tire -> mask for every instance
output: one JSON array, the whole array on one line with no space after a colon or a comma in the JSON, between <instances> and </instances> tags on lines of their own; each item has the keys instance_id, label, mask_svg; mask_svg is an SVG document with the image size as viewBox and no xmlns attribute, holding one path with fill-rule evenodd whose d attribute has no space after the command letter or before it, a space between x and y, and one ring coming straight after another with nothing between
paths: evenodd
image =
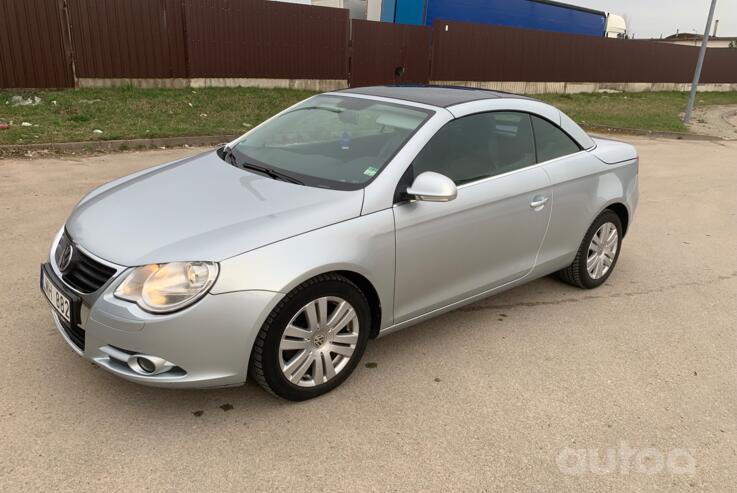
<instances>
[{"instance_id":1,"label":"tire","mask_svg":"<svg viewBox=\"0 0 737 493\"><path fill-rule=\"evenodd\" d=\"M325 274L306 281L288 294L272 311L258 334L251 354L250 375L266 390L279 397L294 401L307 400L327 393L345 381L359 363L368 341L371 323L371 313L368 301L363 292L350 280L337 274ZM334 330L342 323L349 319L344 328ZM352 348L352 354L346 355Z\"/></svg>"},{"instance_id":2,"label":"tire","mask_svg":"<svg viewBox=\"0 0 737 493\"><path fill-rule=\"evenodd\" d=\"M564 282L583 289L592 289L604 284L615 268L621 250L622 240L622 224L618 214L608 209L600 214L591 225L585 235L578 250L575 258L571 265L557 273L557 277ZM616 231L616 243L613 258L602 251L603 266L608 268L598 278L596 269L592 276L586 262L597 253L589 247L596 247L591 243L596 234L598 239L599 229L608 224L612 225ZM606 266L607 261L611 261L610 265Z\"/></svg>"}]
</instances>

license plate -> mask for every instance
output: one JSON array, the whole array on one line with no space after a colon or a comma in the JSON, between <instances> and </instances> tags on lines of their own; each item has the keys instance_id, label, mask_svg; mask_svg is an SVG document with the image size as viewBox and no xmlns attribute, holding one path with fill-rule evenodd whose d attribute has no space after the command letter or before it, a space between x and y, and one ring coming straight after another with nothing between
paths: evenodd
<instances>
[{"instance_id":1,"label":"license plate","mask_svg":"<svg viewBox=\"0 0 737 493\"><path fill-rule=\"evenodd\" d=\"M48 300L52 306L61 317L69 323L71 323L71 300L60 291L45 274L42 268L41 273L42 279L41 281L42 289Z\"/></svg>"}]
</instances>

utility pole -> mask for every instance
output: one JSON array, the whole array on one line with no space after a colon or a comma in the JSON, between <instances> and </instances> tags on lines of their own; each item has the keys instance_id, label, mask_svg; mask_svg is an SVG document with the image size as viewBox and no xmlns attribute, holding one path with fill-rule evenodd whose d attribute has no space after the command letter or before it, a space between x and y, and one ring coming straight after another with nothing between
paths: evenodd
<instances>
[{"instance_id":1,"label":"utility pole","mask_svg":"<svg viewBox=\"0 0 737 493\"><path fill-rule=\"evenodd\" d=\"M691 117L695 100L698 85L703 65L704 58L706 53L711 26L715 11L717 0L712 0L707 22L703 39L699 54L690 94L684 117L684 123L688 123Z\"/></svg>"}]
</instances>

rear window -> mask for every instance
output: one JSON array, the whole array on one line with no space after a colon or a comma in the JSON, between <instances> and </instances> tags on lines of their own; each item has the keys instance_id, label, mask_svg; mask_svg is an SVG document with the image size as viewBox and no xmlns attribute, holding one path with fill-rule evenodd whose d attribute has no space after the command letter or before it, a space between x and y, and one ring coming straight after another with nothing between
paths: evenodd
<instances>
[{"instance_id":1,"label":"rear window","mask_svg":"<svg viewBox=\"0 0 737 493\"><path fill-rule=\"evenodd\" d=\"M532 116L532 120L536 145L538 162L543 162L567 155L575 153L581 150L578 144L559 128L546 120L536 116Z\"/></svg>"}]
</instances>

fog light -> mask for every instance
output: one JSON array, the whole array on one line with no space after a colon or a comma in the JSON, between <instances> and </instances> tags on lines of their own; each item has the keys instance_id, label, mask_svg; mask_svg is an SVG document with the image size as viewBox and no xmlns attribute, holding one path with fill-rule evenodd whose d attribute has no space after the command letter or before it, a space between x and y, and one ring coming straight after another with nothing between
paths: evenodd
<instances>
[{"instance_id":1,"label":"fog light","mask_svg":"<svg viewBox=\"0 0 737 493\"><path fill-rule=\"evenodd\" d=\"M147 359L142 357L137 357L136 361L138 365L144 372L148 373L152 373L156 371L156 367L154 363L151 361Z\"/></svg>"},{"instance_id":2,"label":"fog light","mask_svg":"<svg viewBox=\"0 0 737 493\"><path fill-rule=\"evenodd\" d=\"M169 371L176 366L172 363L156 356L141 354L133 354L128 357L127 362L128 366L135 372L142 375L151 376L158 375Z\"/></svg>"}]
</instances>

